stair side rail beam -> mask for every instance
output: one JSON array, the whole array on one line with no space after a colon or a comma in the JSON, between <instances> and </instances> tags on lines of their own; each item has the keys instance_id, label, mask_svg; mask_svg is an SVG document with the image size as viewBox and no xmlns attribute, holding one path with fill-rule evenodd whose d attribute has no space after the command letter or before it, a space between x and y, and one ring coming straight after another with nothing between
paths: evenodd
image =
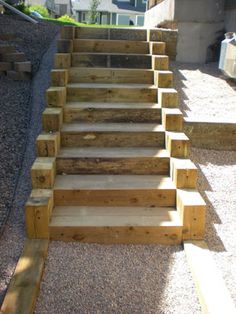
<instances>
[{"instance_id":1,"label":"stair side rail beam","mask_svg":"<svg viewBox=\"0 0 236 314\"><path fill-rule=\"evenodd\" d=\"M20 16L24 19L34 24L36 24L39 22L37 21L23 13L7 3L5 1L1 0L0 0L0 4L1 4L13 12Z\"/></svg>"}]
</instances>

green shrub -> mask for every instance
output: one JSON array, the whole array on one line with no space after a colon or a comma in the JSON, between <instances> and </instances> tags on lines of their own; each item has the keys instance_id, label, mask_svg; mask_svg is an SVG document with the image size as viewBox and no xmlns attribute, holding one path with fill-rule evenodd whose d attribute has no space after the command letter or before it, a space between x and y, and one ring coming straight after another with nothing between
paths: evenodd
<instances>
[{"instance_id":1,"label":"green shrub","mask_svg":"<svg viewBox=\"0 0 236 314\"><path fill-rule=\"evenodd\" d=\"M42 15L42 16L47 18L48 17L50 16L48 11L46 7L40 4L37 4L30 6L30 12L35 11Z\"/></svg>"},{"instance_id":2,"label":"green shrub","mask_svg":"<svg viewBox=\"0 0 236 314\"><path fill-rule=\"evenodd\" d=\"M23 13L27 15L30 15L30 11L29 6L25 5L25 3L23 2L19 2L18 4L14 5L15 8Z\"/></svg>"},{"instance_id":3,"label":"green shrub","mask_svg":"<svg viewBox=\"0 0 236 314\"><path fill-rule=\"evenodd\" d=\"M67 15L64 15L62 16L56 20L63 22L71 23L72 24L76 24L76 20L73 18Z\"/></svg>"}]
</instances>

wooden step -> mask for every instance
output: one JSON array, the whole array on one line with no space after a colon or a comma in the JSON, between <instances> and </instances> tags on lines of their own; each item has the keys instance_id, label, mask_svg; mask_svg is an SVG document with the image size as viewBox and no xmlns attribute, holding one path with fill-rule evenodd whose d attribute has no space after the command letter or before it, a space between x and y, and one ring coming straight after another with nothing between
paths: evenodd
<instances>
[{"instance_id":1,"label":"wooden step","mask_svg":"<svg viewBox=\"0 0 236 314\"><path fill-rule=\"evenodd\" d=\"M71 63L72 67L100 67L105 68L103 67L112 68L131 68L148 69L152 69L152 56L149 54L131 54L101 53L71 53Z\"/></svg>"},{"instance_id":2,"label":"wooden step","mask_svg":"<svg viewBox=\"0 0 236 314\"><path fill-rule=\"evenodd\" d=\"M153 84L154 80L154 72L150 69L136 69L124 68L120 69L116 68L91 68L85 67L87 68L81 68L73 67L68 70L69 79L69 83L126 83L149 84Z\"/></svg>"},{"instance_id":3,"label":"wooden step","mask_svg":"<svg viewBox=\"0 0 236 314\"><path fill-rule=\"evenodd\" d=\"M80 102L73 102L65 104L67 105L64 108L64 123L79 122L127 122L148 122L161 123L161 110L159 104L149 103L102 103Z\"/></svg>"},{"instance_id":4,"label":"wooden step","mask_svg":"<svg viewBox=\"0 0 236 314\"><path fill-rule=\"evenodd\" d=\"M84 84L80 83L76 83L72 84L67 84L67 101L80 101L85 102L89 101L100 102L148 102L157 103L157 88L155 85L143 84L98 84L88 83Z\"/></svg>"},{"instance_id":5,"label":"wooden step","mask_svg":"<svg viewBox=\"0 0 236 314\"><path fill-rule=\"evenodd\" d=\"M94 39L116 39L140 41L146 41L147 39L147 30L142 28L138 29L126 28L106 28L76 27L75 30L75 38Z\"/></svg>"},{"instance_id":6,"label":"wooden step","mask_svg":"<svg viewBox=\"0 0 236 314\"><path fill-rule=\"evenodd\" d=\"M83 206L73 207L75 206L67 207L59 206L54 208L51 222L49 227L50 237L52 240L67 241L78 241L88 243L103 243L108 244L117 243L149 244L153 243L160 244L180 244L182 236L182 228L178 214L174 208L162 208L134 207L93 207Z\"/></svg>"},{"instance_id":7,"label":"wooden step","mask_svg":"<svg viewBox=\"0 0 236 314\"><path fill-rule=\"evenodd\" d=\"M127 53L149 54L149 43L146 41L135 41L123 40L119 40L89 39L75 39L73 42L73 51L76 52L84 52L88 53L92 52L101 53Z\"/></svg>"},{"instance_id":8,"label":"wooden step","mask_svg":"<svg viewBox=\"0 0 236 314\"><path fill-rule=\"evenodd\" d=\"M164 206L170 207L176 205L176 190L174 185L169 177L156 175L57 175L55 180L54 191L54 198L55 206L60 205L65 205L74 206L78 205L95 206L142 206L153 207Z\"/></svg>"},{"instance_id":9,"label":"wooden step","mask_svg":"<svg viewBox=\"0 0 236 314\"><path fill-rule=\"evenodd\" d=\"M148 123L95 123L91 124L87 123L74 123L72 124L63 124L61 131L61 142L62 146L67 147L95 146L98 147L118 147L122 146L129 147L137 147L141 146L146 147L164 147L165 141L165 133L163 128L161 125Z\"/></svg>"},{"instance_id":10,"label":"wooden step","mask_svg":"<svg viewBox=\"0 0 236 314\"><path fill-rule=\"evenodd\" d=\"M125 147L127 148L117 147L110 148L88 147L84 147L82 148L62 148L56 160L56 168L58 174L102 174L156 174L169 175L170 161L169 153L165 150L161 150L156 148L145 148L141 147L135 148Z\"/></svg>"}]
</instances>

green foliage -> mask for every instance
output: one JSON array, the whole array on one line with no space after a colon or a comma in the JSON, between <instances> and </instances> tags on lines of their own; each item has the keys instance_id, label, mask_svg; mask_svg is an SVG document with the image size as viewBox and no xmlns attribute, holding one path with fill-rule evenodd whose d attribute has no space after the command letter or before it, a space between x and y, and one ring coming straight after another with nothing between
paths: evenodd
<instances>
[{"instance_id":1,"label":"green foliage","mask_svg":"<svg viewBox=\"0 0 236 314\"><path fill-rule=\"evenodd\" d=\"M57 19L58 21L63 22L74 24L76 24L76 20L73 18L67 15L64 15Z\"/></svg>"},{"instance_id":2,"label":"green foliage","mask_svg":"<svg viewBox=\"0 0 236 314\"><path fill-rule=\"evenodd\" d=\"M95 24L97 20L97 18L99 14L99 11L98 13L97 9L100 3L100 0L91 0L90 5L89 19L89 23L91 24Z\"/></svg>"},{"instance_id":3,"label":"green foliage","mask_svg":"<svg viewBox=\"0 0 236 314\"><path fill-rule=\"evenodd\" d=\"M40 4L37 4L30 6L30 12L35 11L42 15L42 16L47 18L48 16L49 18L49 13L46 7Z\"/></svg>"},{"instance_id":4,"label":"green foliage","mask_svg":"<svg viewBox=\"0 0 236 314\"><path fill-rule=\"evenodd\" d=\"M23 13L27 15L30 15L30 11L29 6L25 5L25 3L23 2L19 2L18 4L14 5L15 8Z\"/></svg>"}]
</instances>

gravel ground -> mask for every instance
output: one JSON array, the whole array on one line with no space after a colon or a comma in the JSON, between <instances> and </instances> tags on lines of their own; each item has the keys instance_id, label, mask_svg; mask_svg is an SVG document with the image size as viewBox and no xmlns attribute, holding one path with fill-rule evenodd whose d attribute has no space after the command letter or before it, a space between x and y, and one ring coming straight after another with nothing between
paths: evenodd
<instances>
[{"instance_id":1,"label":"gravel ground","mask_svg":"<svg viewBox=\"0 0 236 314\"><path fill-rule=\"evenodd\" d=\"M0 196L0 234L10 210L15 194L15 190L19 177L19 170L21 166L26 143L27 132L29 128L29 124L31 113L31 97L32 81L13 81L4 76L0 76L0 159ZM48 49L52 40L58 31L58 27L50 24L40 23L36 25L8 16L0 15L0 33L16 34L17 38L10 43L17 45L19 51L24 51L32 63L33 71L34 75L38 69L40 61L45 53Z\"/></svg>"},{"instance_id":2,"label":"gravel ground","mask_svg":"<svg viewBox=\"0 0 236 314\"><path fill-rule=\"evenodd\" d=\"M185 256L181 246L172 247L154 246L131 246L119 245L113 246L89 245L77 243L71 243L51 242L44 276L36 308L35 314L94 313L156 313L160 314L179 313L201 313L193 282L187 265ZM48 84L48 74L56 46L52 45L33 84L33 94L36 98L32 100L33 108L30 126L29 123L31 106L29 90L32 86L16 85L15 96L18 100L9 112L5 104L2 111L6 112L5 116L1 111L0 116L8 132L4 131L5 139L0 137L0 144L12 137L12 144L6 145L0 170L5 175L1 193L4 195L9 191L3 203L7 205L7 201L12 199L14 189L12 183L16 184L17 171L23 165L14 200L12 207L10 200L8 206L13 208L0 243L1 260L0 275L0 304L3 297L21 251L24 237L24 229L23 206L30 190L30 181L29 170L34 158L34 140L40 128L40 114L44 106L44 91ZM201 170L199 181L199 188L208 204L206 238L218 266L222 272L233 298L236 302L236 289L235 284L236 234L235 197L233 191L236 182L235 175L235 152L219 152L196 149L192 149L192 158ZM226 109L218 101L218 97L214 107L211 103L215 94L215 86L222 86L224 80L220 77L212 76L216 65L202 66L187 66L174 64L178 73L184 73L186 86L193 84L193 88L185 90L188 94L188 104L195 118L198 113L193 107L197 100L197 91L201 96L207 91L200 75L196 81L194 74L196 69L206 69L201 71L212 83L208 89L212 96L204 99L205 119L217 117L221 110L226 120ZM225 93L225 87L220 87L225 103L231 105L235 99L235 93ZM27 130L30 130L28 137L28 143L23 164L22 159L25 143L19 144L22 137L26 138ZM19 106L22 110L11 125L9 119L15 116ZM5 101L9 101L13 95L9 88L9 94ZM25 129L19 125L20 117L25 125ZM24 130L19 137L18 130ZM8 172L12 174L8 180ZM22 111L23 106L28 107ZM205 111L209 108L209 114Z\"/></svg>"},{"instance_id":3,"label":"gravel ground","mask_svg":"<svg viewBox=\"0 0 236 314\"><path fill-rule=\"evenodd\" d=\"M218 267L221 272L236 305L236 195L235 191L236 183L236 152L207 150L192 148L191 154L191 158L200 170L198 183L198 187L208 205L206 226L206 240L212 253Z\"/></svg>"},{"instance_id":4,"label":"gravel ground","mask_svg":"<svg viewBox=\"0 0 236 314\"><path fill-rule=\"evenodd\" d=\"M24 205L31 190L30 172L30 168L35 156L35 139L41 128L41 113L45 105L44 100L44 91L49 84L49 72L52 66L53 58L55 51L55 43L54 41L49 50L44 57L43 71L39 71L31 82L15 82L10 80L5 77L0 77L0 179L0 229L3 233L0 238L0 305L2 301L13 272L22 250L23 242L25 234L24 225ZM44 35L45 29L44 23L41 28L40 24L36 30L31 27L32 37L34 32L33 50L31 56L31 60L35 66L35 69L38 68L40 58L42 58L45 52L49 47L57 32L57 28L49 26L49 31L47 35ZM28 36L24 31L24 27L28 32L28 23L14 20L0 16L0 31L14 32L15 28L21 28L21 37ZM38 50L35 55L36 46L36 40L38 43ZM5 225L5 220L10 212L10 216ZM27 48L31 51L31 45ZM5 21L9 22L8 26Z\"/></svg>"},{"instance_id":5,"label":"gravel ground","mask_svg":"<svg viewBox=\"0 0 236 314\"><path fill-rule=\"evenodd\" d=\"M202 65L196 64L187 64L172 62L171 67L174 73L174 84L179 93L180 99L180 108L185 116L192 120L203 121L231 122L235 123L236 119L236 80L234 81L225 78L220 70L218 70L218 63L211 63Z\"/></svg>"}]
</instances>

